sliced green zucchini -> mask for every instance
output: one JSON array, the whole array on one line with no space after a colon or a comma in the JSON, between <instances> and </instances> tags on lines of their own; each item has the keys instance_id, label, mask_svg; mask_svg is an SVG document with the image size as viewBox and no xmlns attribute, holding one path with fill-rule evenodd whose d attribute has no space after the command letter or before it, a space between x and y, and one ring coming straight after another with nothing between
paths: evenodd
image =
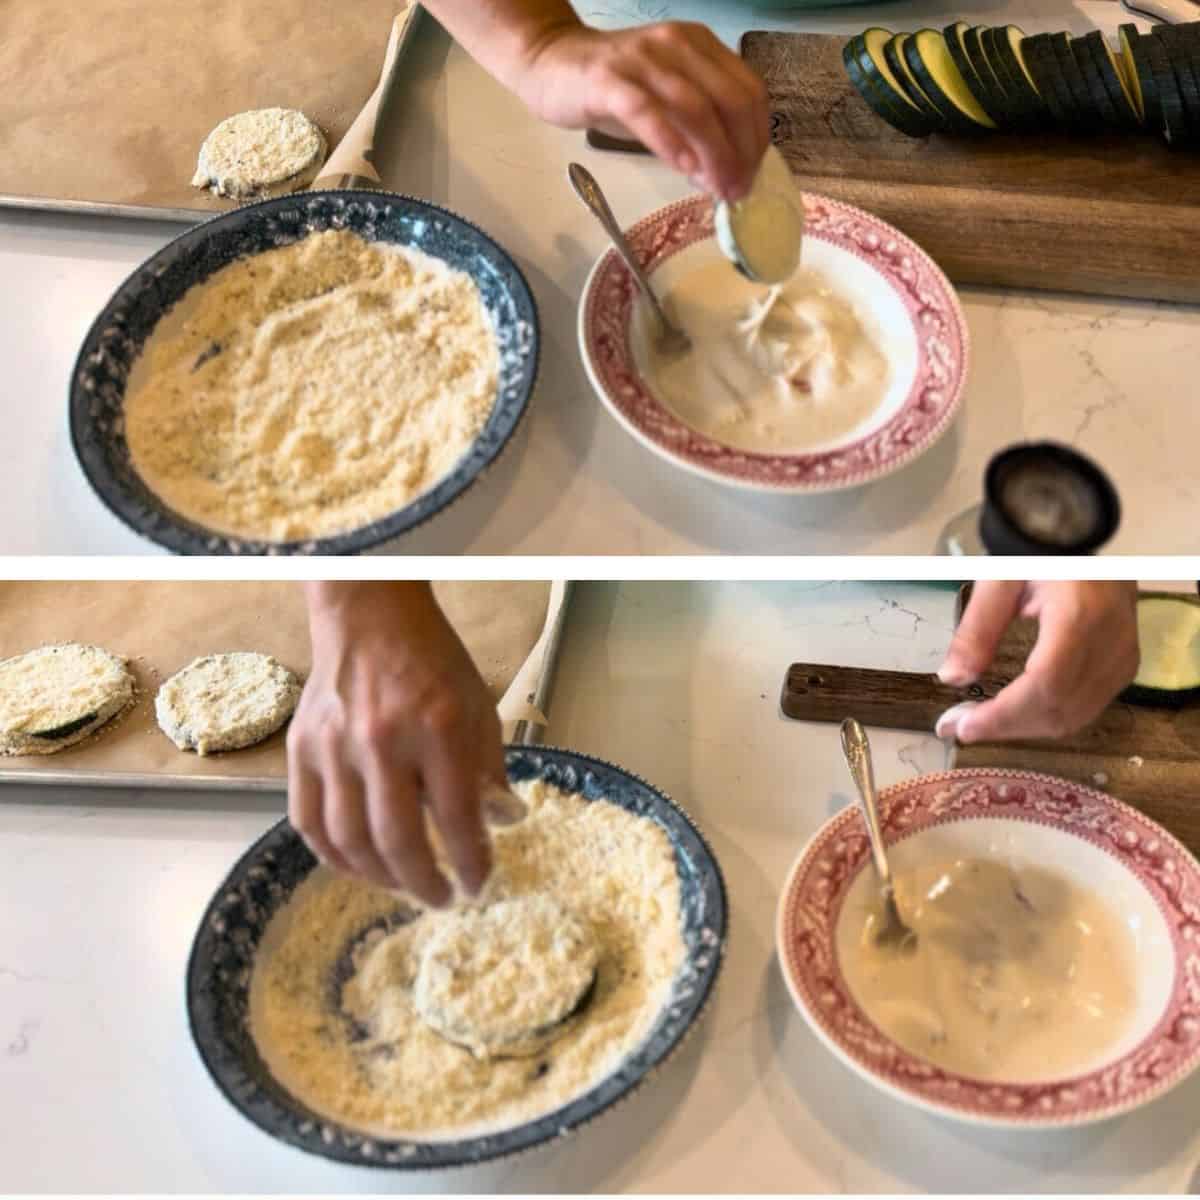
<instances>
[{"instance_id":1,"label":"sliced green zucchini","mask_svg":"<svg viewBox=\"0 0 1200 1200\"><path fill-rule=\"evenodd\" d=\"M1154 29L1153 34L1164 47L1178 86L1184 110L1185 120L1193 137L1200 136L1200 79L1193 65L1190 39L1177 28L1170 25L1160 25Z\"/></svg>"},{"instance_id":2,"label":"sliced green zucchini","mask_svg":"<svg viewBox=\"0 0 1200 1200\"><path fill-rule=\"evenodd\" d=\"M55 741L68 738L86 728L97 721L99 716L98 712L93 712L51 729L30 732L29 736L47 741Z\"/></svg>"},{"instance_id":3,"label":"sliced green zucchini","mask_svg":"<svg viewBox=\"0 0 1200 1200\"><path fill-rule=\"evenodd\" d=\"M983 46L982 35L987 27L981 26L968 26L962 34L962 45L975 73L979 78L984 89L992 96L1003 99L1003 103L996 101L999 106L1013 112L1019 112L1004 83L991 63Z\"/></svg>"},{"instance_id":4,"label":"sliced green zucchini","mask_svg":"<svg viewBox=\"0 0 1200 1200\"><path fill-rule=\"evenodd\" d=\"M924 29L917 32L903 47L905 58L922 88L940 108L946 103L980 130L995 130L996 124L979 104L954 62L941 34L934 29Z\"/></svg>"},{"instance_id":5,"label":"sliced green zucchini","mask_svg":"<svg viewBox=\"0 0 1200 1200\"><path fill-rule=\"evenodd\" d=\"M1102 31L1094 31L1077 40L1072 44L1077 51L1084 50L1088 53L1112 104L1118 129L1132 130L1140 127L1141 122L1129 88L1124 78L1120 63Z\"/></svg>"},{"instance_id":6,"label":"sliced green zucchini","mask_svg":"<svg viewBox=\"0 0 1200 1200\"><path fill-rule=\"evenodd\" d=\"M1162 41L1152 36L1138 38L1136 45L1143 53L1153 79L1157 92L1161 116L1161 131L1168 143L1178 146L1188 143L1190 133L1186 118L1183 99L1176 77L1166 50Z\"/></svg>"},{"instance_id":7,"label":"sliced green zucchini","mask_svg":"<svg viewBox=\"0 0 1200 1200\"><path fill-rule=\"evenodd\" d=\"M1122 123L1121 114L1115 105L1093 56L1092 48L1082 39L1072 38L1069 44L1071 53L1093 103L1095 109L1104 127L1108 129L1118 129L1127 128Z\"/></svg>"},{"instance_id":8,"label":"sliced green zucchini","mask_svg":"<svg viewBox=\"0 0 1200 1200\"><path fill-rule=\"evenodd\" d=\"M1012 79L1014 88L1018 89L1031 106L1033 114L1043 123L1048 115L1048 109L1029 67L1025 54L1025 47L1029 39L1017 25L1008 25L997 30L986 47L990 56L994 55Z\"/></svg>"},{"instance_id":9,"label":"sliced green zucchini","mask_svg":"<svg viewBox=\"0 0 1200 1200\"><path fill-rule=\"evenodd\" d=\"M984 85L984 77L979 73L968 52L965 39L970 27L966 22L960 21L945 27L941 35L951 58L979 106L998 128L1013 127L1002 94Z\"/></svg>"},{"instance_id":10,"label":"sliced green zucchini","mask_svg":"<svg viewBox=\"0 0 1200 1200\"><path fill-rule=\"evenodd\" d=\"M1054 122L1060 129L1071 130L1076 128L1080 119L1072 96L1063 77L1052 43L1051 34L1041 34L1027 39L1024 46L1025 58L1040 93L1047 105Z\"/></svg>"},{"instance_id":11,"label":"sliced green zucchini","mask_svg":"<svg viewBox=\"0 0 1200 1200\"><path fill-rule=\"evenodd\" d=\"M1149 593L1139 597L1137 605L1137 621L1141 663L1133 684L1122 694L1121 699L1129 703L1175 708L1200 701L1200 603L1185 595L1166 595Z\"/></svg>"},{"instance_id":12,"label":"sliced green zucchini","mask_svg":"<svg viewBox=\"0 0 1200 1200\"><path fill-rule=\"evenodd\" d=\"M1134 24L1128 23L1120 26L1119 35L1126 78L1130 85L1139 114L1145 124L1156 130L1161 130L1163 118L1157 85L1146 48L1151 39L1144 39Z\"/></svg>"},{"instance_id":13,"label":"sliced green zucchini","mask_svg":"<svg viewBox=\"0 0 1200 1200\"><path fill-rule=\"evenodd\" d=\"M1082 132L1093 132L1099 129L1103 122L1094 97L1089 88L1072 51L1070 34L1064 32L1051 35L1051 43L1065 81L1073 99L1079 118L1078 129Z\"/></svg>"},{"instance_id":14,"label":"sliced green zucchini","mask_svg":"<svg viewBox=\"0 0 1200 1200\"><path fill-rule=\"evenodd\" d=\"M860 37L851 40L844 49L843 61L852 84L875 113L901 132L912 137L925 137L934 129L931 120L922 114L908 98L898 93L881 74L865 67L860 55L865 53L865 44Z\"/></svg>"},{"instance_id":15,"label":"sliced green zucchini","mask_svg":"<svg viewBox=\"0 0 1200 1200\"><path fill-rule=\"evenodd\" d=\"M1030 87L1008 77L1008 73L1001 70L988 49L986 35L992 32L986 26L975 26L970 28L964 36L964 41L967 52L986 88L991 86L1002 99L1002 105L1012 126L1018 129L1036 129L1042 127L1046 122L1042 115L1044 109L1039 100L1030 100Z\"/></svg>"},{"instance_id":16,"label":"sliced green zucchini","mask_svg":"<svg viewBox=\"0 0 1200 1200\"><path fill-rule=\"evenodd\" d=\"M908 96L936 126L936 131L944 131L950 127L949 123L937 107L919 86L903 56L902 49L905 42L911 37L911 33L900 33L893 36L884 46L884 55L893 73L903 86Z\"/></svg>"},{"instance_id":17,"label":"sliced green zucchini","mask_svg":"<svg viewBox=\"0 0 1200 1200\"><path fill-rule=\"evenodd\" d=\"M889 102L901 101L922 115L934 125L938 124L936 107L931 113L928 104L924 107L909 94L903 78L896 75L887 57L886 48L895 38L891 31L878 27L873 27L866 30L860 37L861 44L858 51L859 62L868 76L885 85L882 89Z\"/></svg>"}]
</instances>

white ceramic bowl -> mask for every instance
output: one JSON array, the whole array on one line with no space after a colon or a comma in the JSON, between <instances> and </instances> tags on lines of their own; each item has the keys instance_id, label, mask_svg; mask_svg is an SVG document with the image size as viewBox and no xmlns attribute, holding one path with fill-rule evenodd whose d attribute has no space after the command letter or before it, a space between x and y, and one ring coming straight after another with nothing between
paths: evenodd
<instances>
[{"instance_id":1,"label":"white ceramic bowl","mask_svg":"<svg viewBox=\"0 0 1200 1200\"><path fill-rule=\"evenodd\" d=\"M777 915L777 952L792 997L819 1039L851 1069L898 1099L941 1114L977 1124L1031 1128L1085 1124L1118 1115L1156 1099L1200 1066L1200 865L1179 842L1144 815L1099 792L1055 778L1025 772L976 769L925 776L881 792L881 817L890 860L897 872L925 857L983 856L1049 868L1102 895L1134 935L1137 1005L1128 1030L1093 1062L1067 1079L984 1081L944 1070L898 1046L865 1015L847 986L838 959L838 943L858 895L875 886L866 833L856 806L842 811L821 828L796 861L785 884Z\"/></svg>"},{"instance_id":2,"label":"white ceramic bowl","mask_svg":"<svg viewBox=\"0 0 1200 1200\"><path fill-rule=\"evenodd\" d=\"M930 448L948 428L960 404L967 376L969 345L966 322L953 287L929 257L904 235L874 216L829 198L805 195L806 227L802 266L825 274L890 350L894 380L877 410L858 426L832 442L803 452L760 453L729 447L686 425L658 399L638 370L637 343L652 317L629 272L612 249L600 257L590 275L580 302L578 335L585 369L602 402L625 429L658 456L694 474L745 489L780 492L823 492L862 485L906 466ZM714 235L712 202L698 196L658 210L627 231L629 243L661 295L681 274L722 256Z\"/></svg>"}]
</instances>

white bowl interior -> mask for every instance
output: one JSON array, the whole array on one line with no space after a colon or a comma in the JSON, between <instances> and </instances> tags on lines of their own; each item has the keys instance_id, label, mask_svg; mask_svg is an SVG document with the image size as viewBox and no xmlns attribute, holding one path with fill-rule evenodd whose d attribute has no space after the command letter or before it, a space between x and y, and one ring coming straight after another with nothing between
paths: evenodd
<instances>
[{"instance_id":1,"label":"white bowl interior","mask_svg":"<svg viewBox=\"0 0 1200 1200\"><path fill-rule=\"evenodd\" d=\"M1094 1062L1081 1065L1083 1072L1097 1069L1129 1052L1151 1032L1170 1001L1176 970L1175 954L1166 922L1149 890L1118 859L1079 837L1029 821L971 817L919 832L889 847L889 863L898 875L922 862L968 857L986 858L1016 867L1035 867L1055 871L1073 884L1098 896L1131 933L1134 946L1137 997L1134 1015L1122 1037ZM835 933L839 961L850 952L862 933L854 916L870 898L876 879L868 858L844 896ZM1015 1084L1040 1082L1033 1078L1004 1080Z\"/></svg>"},{"instance_id":2,"label":"white bowl interior","mask_svg":"<svg viewBox=\"0 0 1200 1200\"><path fill-rule=\"evenodd\" d=\"M866 331L885 352L893 370L890 384L878 408L860 423L835 439L806 448L804 455L818 454L848 446L880 428L897 414L913 387L918 361L917 331L899 293L881 273L864 260L814 235L804 241L802 268L819 273L834 291L853 306ZM667 294L684 276L715 261L727 262L713 236L697 242L659 262L650 276L660 297ZM630 342L634 364L647 387L664 403L645 365L650 361L649 340L657 334L657 322L647 301L639 293L631 317Z\"/></svg>"}]
</instances>

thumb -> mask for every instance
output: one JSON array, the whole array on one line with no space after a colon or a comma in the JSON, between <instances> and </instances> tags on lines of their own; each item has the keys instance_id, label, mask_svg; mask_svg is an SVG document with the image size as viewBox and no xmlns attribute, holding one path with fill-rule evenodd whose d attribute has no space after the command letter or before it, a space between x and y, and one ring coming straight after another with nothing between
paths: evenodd
<instances>
[{"instance_id":1,"label":"thumb","mask_svg":"<svg viewBox=\"0 0 1200 1200\"><path fill-rule=\"evenodd\" d=\"M1004 581L979 581L974 584L970 599L956 630L938 676L943 683L953 686L965 686L979 677L992 662L1001 639L1018 614L1026 585L1022 582Z\"/></svg>"}]
</instances>

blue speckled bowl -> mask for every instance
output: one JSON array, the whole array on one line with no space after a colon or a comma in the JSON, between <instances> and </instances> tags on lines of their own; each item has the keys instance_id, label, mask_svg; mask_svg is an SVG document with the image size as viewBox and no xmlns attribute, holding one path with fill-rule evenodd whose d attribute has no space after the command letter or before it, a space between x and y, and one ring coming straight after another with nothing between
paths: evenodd
<instances>
[{"instance_id":1,"label":"blue speckled bowl","mask_svg":"<svg viewBox=\"0 0 1200 1200\"><path fill-rule=\"evenodd\" d=\"M69 419L73 448L87 478L105 505L135 531L174 552L189 554L355 554L413 529L453 502L497 459L525 413L537 376L540 340L535 299L518 266L496 242L466 220L424 201L377 191L310 192L265 201L222 214L183 233L134 272L121 286L93 324L80 350L69 388ZM122 407L129 370L158 321L188 290L234 260L270 250L331 228L354 230L369 240L417 248L473 276L494 323L502 357L497 402L478 440L451 473L410 504L368 525L340 535L300 542L268 542L237 538L206 529L172 511L146 487L132 466L124 434Z\"/></svg>"},{"instance_id":2,"label":"blue speckled bowl","mask_svg":"<svg viewBox=\"0 0 1200 1200\"><path fill-rule=\"evenodd\" d=\"M240 1112L273 1137L305 1151L354 1165L420 1170L467 1166L525 1151L576 1130L631 1094L677 1049L706 1006L719 972L727 940L727 903L721 871L709 846L686 814L664 794L615 766L569 751L541 747L509 749L508 774L515 782L537 778L596 803L612 803L659 823L674 845L681 886L686 959L666 1006L640 1049L593 1089L556 1112L508 1130L452 1141L425 1141L371 1137L312 1113L275 1082L259 1056L248 1027L249 984L257 947L269 921L316 863L286 820L273 827L238 861L206 910L194 942L187 973L187 1004L192 1034L204 1062L217 1086Z\"/></svg>"}]
</instances>

